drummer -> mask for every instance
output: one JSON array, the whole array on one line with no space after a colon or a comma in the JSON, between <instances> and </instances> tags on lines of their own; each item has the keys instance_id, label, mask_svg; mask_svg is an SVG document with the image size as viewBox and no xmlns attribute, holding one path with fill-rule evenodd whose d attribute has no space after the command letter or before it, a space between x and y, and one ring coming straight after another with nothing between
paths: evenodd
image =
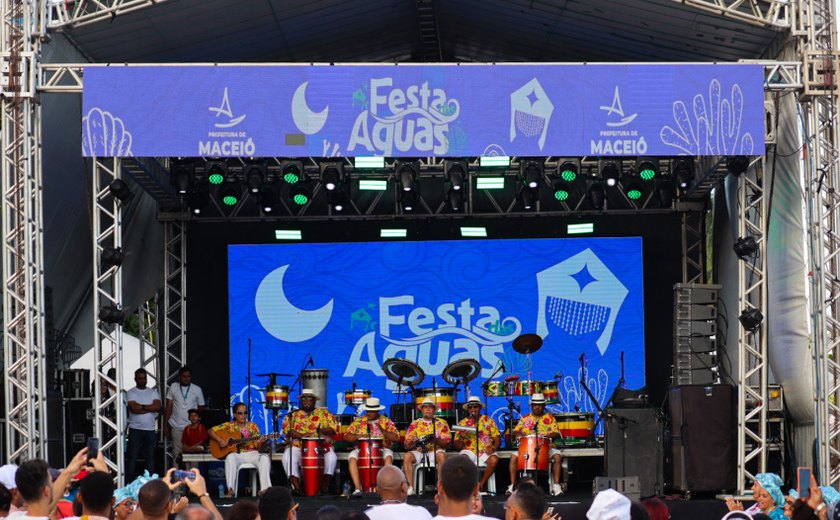
<instances>
[{"instance_id":1,"label":"drummer","mask_svg":"<svg viewBox=\"0 0 840 520\"><path fill-rule=\"evenodd\" d=\"M494 472L499 460L497 453L501 443L501 435L495 420L481 413L483 405L478 396L471 396L462 407L469 412L469 416L459 421L458 425L471 428L475 428L478 423L478 448L479 456L477 466L485 465L486 468L479 484L481 490ZM476 463L476 435L474 430L470 432L460 430L455 433L454 440L454 447Z\"/></svg>"},{"instance_id":2,"label":"drummer","mask_svg":"<svg viewBox=\"0 0 840 520\"><path fill-rule=\"evenodd\" d=\"M369 397L359 409L365 412L363 416L354 420L343 437L348 442L354 443L361 438L376 438L383 439L382 450L384 465L389 465L393 463L393 453L390 447L391 443L399 441L400 434L395 424L388 418L379 414L385 407L380 404L379 398ZM350 453L348 457L349 472L354 486L353 496L361 496L363 492L358 467L359 449L355 448Z\"/></svg>"},{"instance_id":3,"label":"drummer","mask_svg":"<svg viewBox=\"0 0 840 520\"><path fill-rule=\"evenodd\" d=\"M433 467L437 464L438 472L438 482L440 478L440 469L446 457L444 449L451 443L451 434L448 424L443 419L435 417L436 405L435 401L430 398L425 398L420 406L423 416L410 424L406 432L405 443L406 452L403 459L403 468L408 484L408 495L415 495L416 493L413 487L414 472L413 471L415 463L420 462ZM430 460L424 457L424 453L436 447L434 457ZM418 441L425 443L418 446Z\"/></svg>"},{"instance_id":4,"label":"drummer","mask_svg":"<svg viewBox=\"0 0 840 520\"><path fill-rule=\"evenodd\" d=\"M332 446L332 438L339 428L336 418L325 408L315 408L315 403L319 398L312 389L303 389L300 395L300 408L288 414L284 420L281 432L291 441L291 446L284 451L282 455L283 466L289 475L289 480L293 491L301 492L300 470L302 458L299 439L308 438L324 438L323 451L324 472L320 484L321 494L327 494L337 463L337 457Z\"/></svg>"},{"instance_id":5,"label":"drummer","mask_svg":"<svg viewBox=\"0 0 840 520\"><path fill-rule=\"evenodd\" d=\"M559 425L553 416L545 412L545 397L540 393L535 393L530 397L531 413L522 417L512 432L514 439L518 439L522 436L529 435L536 435L556 439L562 436ZM561 456L559 450L552 445L549 454L553 467L553 483L551 487L551 495L555 496L563 494L561 482ZM509 469L511 483L506 492L507 496L512 493L516 483L518 463L518 454L512 452Z\"/></svg>"}]
</instances>

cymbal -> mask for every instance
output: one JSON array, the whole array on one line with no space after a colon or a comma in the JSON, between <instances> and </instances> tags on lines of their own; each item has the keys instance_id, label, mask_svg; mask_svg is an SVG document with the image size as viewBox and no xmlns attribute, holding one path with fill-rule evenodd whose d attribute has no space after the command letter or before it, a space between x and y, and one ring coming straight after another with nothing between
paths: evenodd
<instances>
[{"instance_id":1,"label":"cymbal","mask_svg":"<svg viewBox=\"0 0 840 520\"><path fill-rule=\"evenodd\" d=\"M529 354L537 351L543 346L543 340L538 334L522 334L514 340L512 346L515 351L522 354Z\"/></svg>"},{"instance_id":2,"label":"cymbal","mask_svg":"<svg viewBox=\"0 0 840 520\"><path fill-rule=\"evenodd\" d=\"M383 370L387 378L402 385L411 386L416 386L422 383L425 377L425 374L421 367L415 363L405 359L394 358L390 358L383 363Z\"/></svg>"},{"instance_id":3,"label":"cymbal","mask_svg":"<svg viewBox=\"0 0 840 520\"><path fill-rule=\"evenodd\" d=\"M456 385L465 381L468 382L476 378L480 373L481 368L479 363L473 359L461 359L450 364L445 368L442 374L443 379L448 383L452 385Z\"/></svg>"}]
</instances>

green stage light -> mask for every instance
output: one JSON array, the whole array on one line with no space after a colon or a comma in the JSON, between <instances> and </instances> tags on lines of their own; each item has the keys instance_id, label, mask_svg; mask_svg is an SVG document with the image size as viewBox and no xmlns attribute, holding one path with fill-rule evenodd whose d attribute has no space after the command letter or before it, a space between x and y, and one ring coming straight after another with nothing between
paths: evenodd
<instances>
[{"instance_id":1,"label":"green stage light","mask_svg":"<svg viewBox=\"0 0 840 520\"><path fill-rule=\"evenodd\" d=\"M226 206L234 206L239 203L241 191L238 185L233 183L226 183L220 188L219 197L222 203Z\"/></svg>"},{"instance_id":2,"label":"green stage light","mask_svg":"<svg viewBox=\"0 0 840 520\"><path fill-rule=\"evenodd\" d=\"M578 168L576 164L570 161L566 161L559 167L560 176L564 181L569 182L574 182L577 176L578 172Z\"/></svg>"},{"instance_id":3,"label":"green stage light","mask_svg":"<svg viewBox=\"0 0 840 520\"><path fill-rule=\"evenodd\" d=\"M632 188L628 188L627 195L630 200L637 200L641 199L642 195L642 194L641 190L635 187L630 187Z\"/></svg>"},{"instance_id":4,"label":"green stage light","mask_svg":"<svg viewBox=\"0 0 840 520\"><path fill-rule=\"evenodd\" d=\"M658 168L656 162L651 159L638 159L636 165L638 174L641 179L645 181L651 181L656 177Z\"/></svg>"},{"instance_id":5,"label":"green stage light","mask_svg":"<svg viewBox=\"0 0 840 520\"><path fill-rule=\"evenodd\" d=\"M207 175L207 179L210 184L216 185L220 185L224 182L227 175L227 164L223 161L207 161L205 166Z\"/></svg>"},{"instance_id":6,"label":"green stage light","mask_svg":"<svg viewBox=\"0 0 840 520\"><path fill-rule=\"evenodd\" d=\"M285 171L283 177L284 181L289 184L295 184L299 182L300 178L299 173L294 171Z\"/></svg>"},{"instance_id":7,"label":"green stage light","mask_svg":"<svg viewBox=\"0 0 840 520\"><path fill-rule=\"evenodd\" d=\"M208 181L210 184L219 185L224 181L224 176L220 173L211 173L208 177Z\"/></svg>"},{"instance_id":8,"label":"green stage light","mask_svg":"<svg viewBox=\"0 0 840 520\"><path fill-rule=\"evenodd\" d=\"M304 189L296 189L292 194L292 201L296 204L302 206L308 203L310 199L310 194Z\"/></svg>"},{"instance_id":9,"label":"green stage light","mask_svg":"<svg viewBox=\"0 0 840 520\"><path fill-rule=\"evenodd\" d=\"M303 163L300 161L284 161L281 165L281 175L283 179L287 184L294 185L304 179Z\"/></svg>"}]
</instances>

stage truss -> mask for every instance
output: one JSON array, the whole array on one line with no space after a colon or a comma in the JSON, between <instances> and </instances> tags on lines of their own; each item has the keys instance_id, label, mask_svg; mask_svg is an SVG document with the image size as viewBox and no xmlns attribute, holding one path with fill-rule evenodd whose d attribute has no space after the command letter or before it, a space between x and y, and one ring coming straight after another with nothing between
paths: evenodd
<instances>
[{"instance_id":1,"label":"stage truss","mask_svg":"<svg viewBox=\"0 0 840 520\"><path fill-rule=\"evenodd\" d=\"M40 38L45 30L93 23L166 0L123 0L69 4L64 2L22 2L2 0L3 97L0 101L4 119L2 135L3 155L3 299L5 324L4 355L9 374L6 380L6 457L12 462L44 454L45 406L41 399L44 382L43 282L40 139L40 111L35 92L81 92L83 64L40 64ZM812 270L812 306L818 453L818 469L835 486L840 478L840 465L832 463L832 457L840 457L839 399L840 395L840 312L837 301L840 290L838 222L840 210L838 158L838 137L833 128L838 106L836 84L837 63L834 9L832 0L811 0L792 4L785 0L674 0L678 2L757 25L791 31L800 60L792 62L764 61L767 90L793 90L800 93L811 159L806 178L811 214L809 236ZM164 291L163 363L166 380L186 361L185 327L185 223L169 220L166 233L166 287ZM766 335L763 324L754 334L739 332L739 357L743 365L739 374L739 487L743 492L749 485L745 462L755 460L764 468L766 432L748 433L744 395L766 402ZM760 239L757 260L739 274L739 304L766 312L764 249L766 203L762 193L757 199L740 200L738 230L754 232ZM683 219L683 277L686 284L704 280L703 223ZM100 403L98 392L102 380L120 385L122 381L109 381L99 362L119 358L122 346L109 333L120 326L104 327L97 319L96 432L115 426L102 422L106 403ZM94 248L103 240L120 241L118 204L102 203L94 190L99 221ZM101 271L97 249L94 268L98 299L119 303L122 295L119 268ZM120 159L96 160L93 170L103 180L120 176ZM746 174L739 179L740 194L762 187ZM109 464L122 464L122 445L116 442L116 459ZM766 409L753 407L750 417L766 417ZM750 358L759 365L744 366Z\"/></svg>"}]
</instances>

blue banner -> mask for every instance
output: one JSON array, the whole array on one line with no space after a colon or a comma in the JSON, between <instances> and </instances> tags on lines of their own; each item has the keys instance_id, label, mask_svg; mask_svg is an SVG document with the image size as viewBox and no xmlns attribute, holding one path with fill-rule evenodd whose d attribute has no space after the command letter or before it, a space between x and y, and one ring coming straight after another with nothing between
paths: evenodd
<instances>
[{"instance_id":1,"label":"blue banner","mask_svg":"<svg viewBox=\"0 0 840 520\"><path fill-rule=\"evenodd\" d=\"M273 372L296 375L302 367L329 370L328 390L319 403L335 413L355 413L355 409L346 405L343 394L356 386L370 391L386 405L396 402L395 383L386 378L381 367L388 358L402 358L417 363L427 375L421 387L450 386L440 377L447 365L460 359L475 359L480 365L480 376L469 385L472 395L482 395L481 383L513 377L556 383L551 411L596 410L580 384L583 377L602 406L621 377L620 358L624 352L627 388L645 386L644 314L641 237L603 238L353 243L320 243L228 246L231 402L247 401L248 345L251 349L252 385L251 399L255 421L269 429L270 417L262 405L268 380L253 374ZM512 350L512 341L523 333L537 333L544 339L543 347L529 358ZM488 412L498 419L507 408L505 398L489 397ZM277 383L290 385L295 378L280 378ZM580 369L581 354L587 358L585 372ZM311 355L315 367L305 366Z\"/></svg>"},{"instance_id":2,"label":"blue banner","mask_svg":"<svg viewBox=\"0 0 840 520\"><path fill-rule=\"evenodd\" d=\"M579 156L760 155L764 153L764 94L761 64L506 65L407 65L143 66L85 67L84 76L82 141L84 156L154 156L297 157L376 156L396 157L461 156Z\"/></svg>"}]
</instances>

